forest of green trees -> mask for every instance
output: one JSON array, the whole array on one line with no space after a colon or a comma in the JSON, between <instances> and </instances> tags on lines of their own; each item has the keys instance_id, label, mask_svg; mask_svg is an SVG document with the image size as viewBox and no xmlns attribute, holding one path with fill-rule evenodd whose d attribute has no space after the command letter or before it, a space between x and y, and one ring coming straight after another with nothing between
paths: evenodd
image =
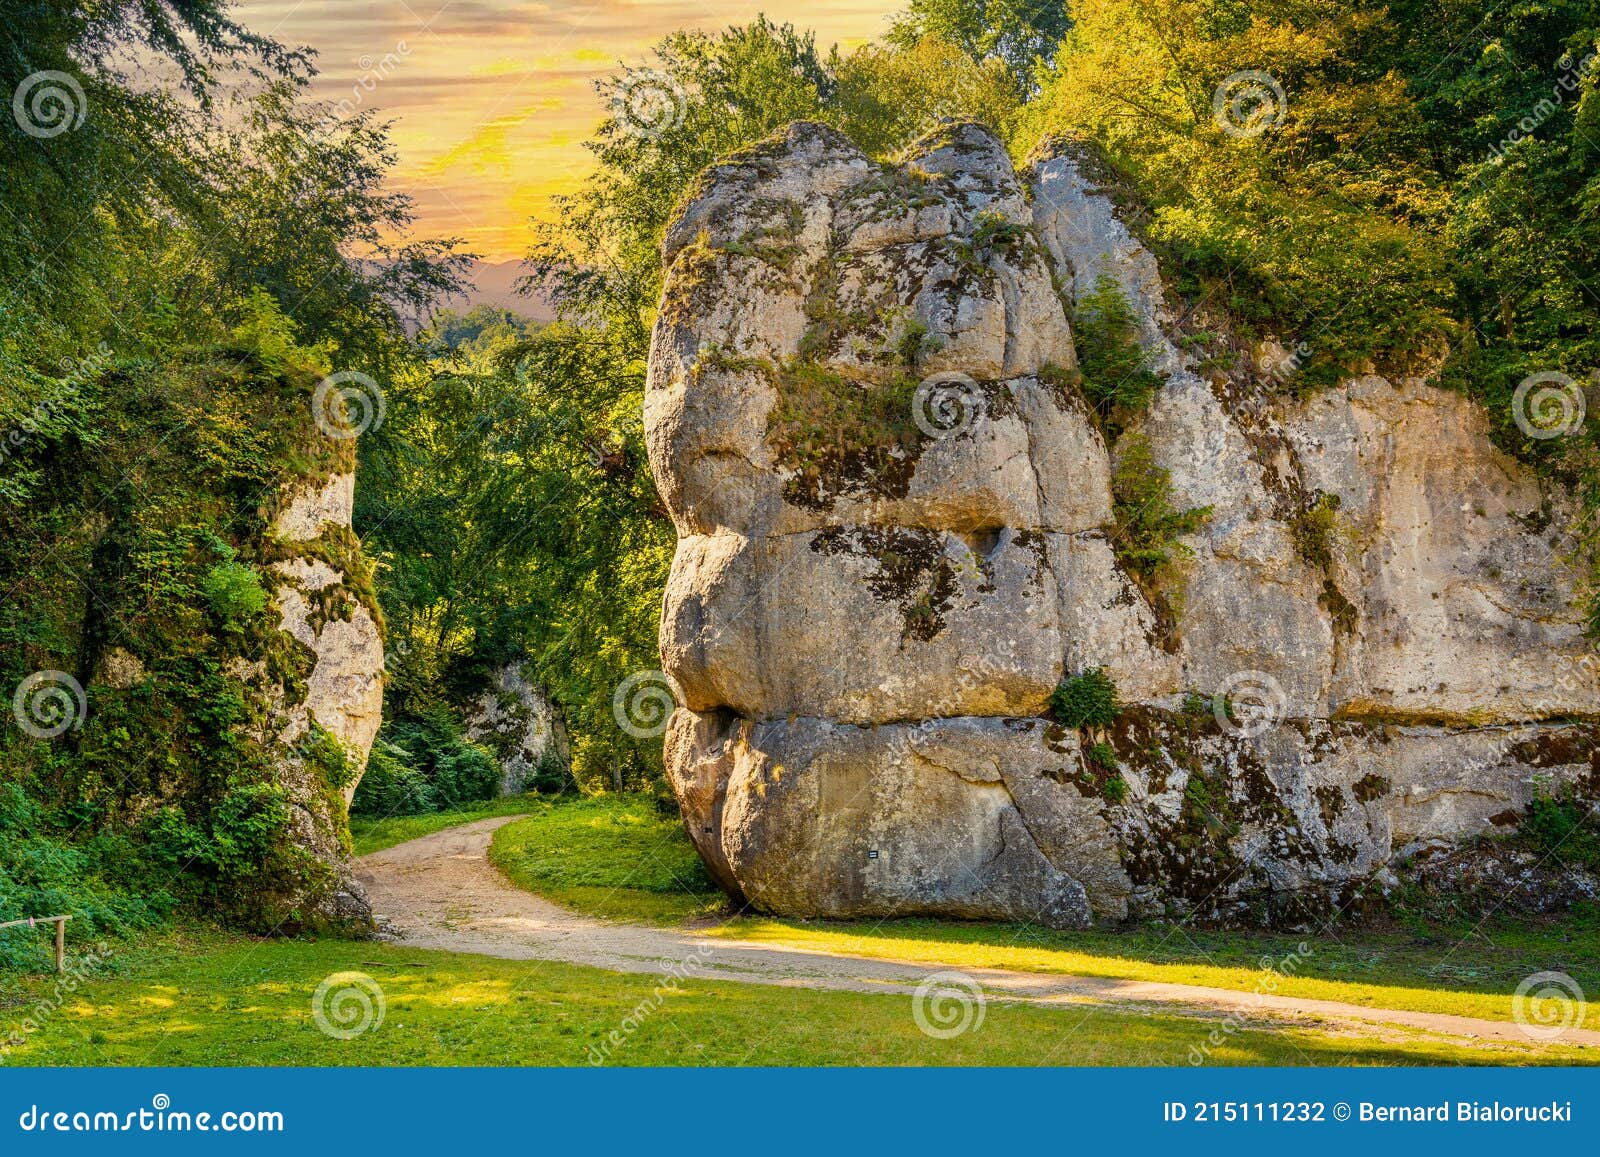
<instances>
[{"instance_id":1,"label":"forest of green trees","mask_svg":"<svg viewBox=\"0 0 1600 1157\"><path fill-rule=\"evenodd\" d=\"M640 416L663 229L705 165L800 118L830 122L875 156L889 158L946 117L987 122L1021 158L1045 138L1066 134L1092 145L1175 291L1227 313L1239 338L1270 335L1308 352L1280 389L1311 392L1353 372L1423 373L1482 402L1503 448L1533 464L1585 512L1600 508L1600 452L1591 422L1583 438L1531 438L1511 417L1517 383L1540 370L1588 379L1600 352L1600 0L1532 0L1489 14L1483 0L1074 0L1066 5L914 0L881 42L844 53L771 21L667 37L648 61L677 102L658 132L638 133L616 112L590 138L595 170L549 225L529 225L528 284L556 303L558 320L541 327L499 310L441 314L473 256L450 238L415 239L411 204L384 184L396 157L380 113L343 114L308 95L315 61L235 24L222 0L0 3L0 94L48 71L89 114L71 132L26 132L20 112L0 126L0 688L47 667L88 676L111 645L132 645L159 677L126 694L99 685L82 727L56 741L0 728L0 909L84 911L81 931L137 926L199 901L244 924L262 922L248 895L306 871L227 660L260 651L265 624L252 556L271 492L352 450L306 440L304 412L312 382L338 371L380 383L386 419L360 438L356 519L390 656L383 758L436 765L463 746L459 704L495 668L517 659L547 688L572 737L572 782L582 790L660 785L660 741L627 735L613 721L613 691L630 673L657 667L656 622L675 535L650 478ZM1252 133L1231 132L1216 109L1220 85L1244 71L1272 79ZM1591 517L1571 529L1567 548L1593 572L1599 534ZM157 90L134 80L154 57L174 80ZM601 86L608 99L628 80L620 70Z\"/></svg>"}]
</instances>

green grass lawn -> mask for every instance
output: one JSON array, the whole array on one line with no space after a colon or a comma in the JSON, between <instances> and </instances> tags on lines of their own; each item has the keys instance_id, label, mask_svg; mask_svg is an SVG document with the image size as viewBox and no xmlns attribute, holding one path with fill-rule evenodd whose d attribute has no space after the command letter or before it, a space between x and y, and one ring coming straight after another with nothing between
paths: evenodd
<instances>
[{"instance_id":1,"label":"green grass lawn","mask_svg":"<svg viewBox=\"0 0 1600 1157\"><path fill-rule=\"evenodd\" d=\"M1292 973L1270 977L1277 994L1392 1008L1511 1020L1512 995L1523 978L1540 971L1565 971L1590 993L1600 992L1600 911L1592 908L1545 920L1493 920L1481 926L1428 924L1344 925L1313 933L1218 932L1171 924L1062 933L1026 925L910 919L848 922L806 921L753 916L707 921L723 907L678 821L661 817L647 797L609 797L552 803L497 832L490 856L514 883L577 910L600 916L658 923L694 923L705 935L964 968L996 968L1201 985L1254 992L1268 976L1261 963L1297 954Z\"/></svg>"},{"instance_id":2,"label":"green grass lawn","mask_svg":"<svg viewBox=\"0 0 1600 1157\"><path fill-rule=\"evenodd\" d=\"M714 886L676 815L663 815L648 795L610 795L586 799L573 798L535 803L529 818L508 825L495 833L489 859L515 884L576 910L606 918L670 925L724 911L727 900Z\"/></svg>"},{"instance_id":3,"label":"green grass lawn","mask_svg":"<svg viewBox=\"0 0 1600 1157\"><path fill-rule=\"evenodd\" d=\"M968 1032L945 1041L918 1030L911 996L820 992L736 983L693 975L677 991L657 990L661 978L549 963L508 961L349 941L262 941L211 933L166 936L139 946L116 944L109 964L86 979L3 1059L20 1065L586 1065L610 1041L607 1063L631 1065L819 1064L824 1065L1185 1065L1222 1020L1103 1011L1083 1006L1048 1009L990 1001ZM1420 1037L1381 1041L1299 1029L1221 1031L1208 1064L1284 1064L1573 1063L1587 1058L1577 1051L1468 1048ZM326 977L349 972L365 973L382 993L383 1019L353 1040L334 1039L320 1030L312 1011L315 993ZM48 977L0 978L0 1042L42 1001L50 1002L53 981ZM331 1024L354 1028L362 1019L352 1003L350 1020Z\"/></svg>"},{"instance_id":4,"label":"green grass lawn","mask_svg":"<svg viewBox=\"0 0 1600 1157\"><path fill-rule=\"evenodd\" d=\"M486 802L468 809L415 815L379 818L351 816L350 827L355 855L366 855L447 828L489 817L526 814L540 805L539 797L531 795L519 795Z\"/></svg>"}]
</instances>

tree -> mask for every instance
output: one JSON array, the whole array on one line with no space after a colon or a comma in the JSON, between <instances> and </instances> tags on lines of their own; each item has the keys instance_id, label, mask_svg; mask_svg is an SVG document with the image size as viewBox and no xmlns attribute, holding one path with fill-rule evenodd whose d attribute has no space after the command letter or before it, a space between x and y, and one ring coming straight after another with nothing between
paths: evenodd
<instances>
[{"instance_id":1,"label":"tree","mask_svg":"<svg viewBox=\"0 0 1600 1157\"><path fill-rule=\"evenodd\" d=\"M410 224L410 204L382 187L393 159L383 125L363 116L336 123L301 97L304 59L231 23L219 2L149 0L135 4L6 4L0 59L21 111L0 121L0 275L0 538L0 680L9 691L32 673L65 672L93 709L54 744L11 727L0 731L0 767L8 788L44 803L27 834L39 859L62 856L141 895L168 889L260 926L331 885L331 870L304 847L308 821L336 840L351 768L340 746L315 729L301 741L279 740L265 694L239 673L259 661L293 693L308 675L306 650L278 629L258 572L282 546L267 534L273 495L355 469L354 444L321 436L311 420L318 382L338 364L390 377L410 361L404 317L459 284L448 243L393 242ZM340 553L352 597L378 613L359 550L345 536L318 546ZM122 61L163 61L184 79L175 92L157 93L123 75ZM125 647L145 676L126 688L100 678L113 647ZM252 77L252 92L223 109L217 79L224 69Z\"/></svg>"},{"instance_id":2,"label":"tree","mask_svg":"<svg viewBox=\"0 0 1600 1157\"><path fill-rule=\"evenodd\" d=\"M906 48L930 37L951 43L976 61L996 59L1004 63L1020 95L1033 90L1036 66L1042 59L1047 65L1072 22L1066 0L912 0L908 8L895 19L887 38L890 44Z\"/></svg>"},{"instance_id":3,"label":"tree","mask_svg":"<svg viewBox=\"0 0 1600 1157\"><path fill-rule=\"evenodd\" d=\"M1294 388L1317 388L1372 363L1394 375L1420 371L1483 402L1498 441L1578 499L1587 513L1566 530L1563 548L1592 568L1591 618L1600 634L1600 431L1592 420L1570 437L1534 438L1527 433L1513 405L1519 384L1536 372L1563 373L1570 406L1600 359L1600 66L1600 5L1591 0L1542 0L1487 16L1478 0L1404 0L1383 8L1355 0L1270 0L1244 8L1219 0L1078 0L1071 31L1027 114L1023 143L1055 133L1078 138L1097 151L1109 178L1144 209L1136 224L1182 293L1230 313L1239 334L1275 332L1314 351Z\"/></svg>"},{"instance_id":4,"label":"tree","mask_svg":"<svg viewBox=\"0 0 1600 1157\"><path fill-rule=\"evenodd\" d=\"M1181 290L1230 310L1245 332L1274 331L1310 345L1313 354L1298 380L1305 385L1325 383L1371 360L1398 373L1427 362L1454 332L1450 263L1438 234L1448 194L1425 163L1423 123L1401 79L1369 51L1390 34L1382 13L1345 0L1276 0L1246 9L1216 0L1079 0L1074 24L1029 111L1024 143L1057 133L1089 141L1150 208L1144 232Z\"/></svg>"}]
</instances>

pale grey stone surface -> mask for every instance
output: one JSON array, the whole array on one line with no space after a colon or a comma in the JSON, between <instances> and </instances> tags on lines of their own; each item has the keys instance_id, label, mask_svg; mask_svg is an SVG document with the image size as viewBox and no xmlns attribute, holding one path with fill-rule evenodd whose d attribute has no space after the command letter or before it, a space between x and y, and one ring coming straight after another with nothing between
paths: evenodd
<instances>
[{"instance_id":1,"label":"pale grey stone surface","mask_svg":"<svg viewBox=\"0 0 1600 1157\"><path fill-rule=\"evenodd\" d=\"M1069 150L1046 153L1020 179L1000 143L974 125L945 128L900 167L873 164L830 128L799 125L712 173L666 238L667 283L652 346L645 412L653 470L681 535L662 614L662 665L685 693L667 736L666 760L692 835L723 885L770 912L822 915L948 914L1071 924L1172 912L1297 921L1351 902L1359 885L1386 888L1398 849L1467 840L1512 824L1537 784L1600 790L1594 727L1540 720L1600 717L1600 665L1581 636L1573 574L1536 527L1543 498L1534 477L1495 450L1473 404L1420 383L1363 377L1299 402L1243 369L1228 377L1191 356L1154 262ZM1164 383L1126 437L1146 439L1181 508L1210 506L1173 590L1148 593L1117 562L1110 481L1115 456L1075 388L1070 307L1104 273L1132 304L1149 361ZM768 428L802 359L871 390L893 389L906 336L926 331L915 375L964 374L981 400L951 433L908 441L872 470L845 462L818 483L773 449ZM1060 678L1104 666L1130 707L1109 732L1068 732L1042 718ZM1303 517L1323 493L1340 501L1328 567L1307 554ZM1241 683L1268 686L1272 719L1215 710Z\"/></svg>"}]
</instances>

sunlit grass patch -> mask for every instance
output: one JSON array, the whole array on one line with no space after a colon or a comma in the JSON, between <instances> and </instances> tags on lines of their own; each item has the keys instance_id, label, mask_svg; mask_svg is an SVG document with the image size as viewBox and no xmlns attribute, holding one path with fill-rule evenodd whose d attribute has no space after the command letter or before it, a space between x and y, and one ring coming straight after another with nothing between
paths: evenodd
<instances>
[{"instance_id":1,"label":"sunlit grass patch","mask_svg":"<svg viewBox=\"0 0 1600 1157\"><path fill-rule=\"evenodd\" d=\"M712 882L676 815L663 815L649 795L622 795L539 803L526 818L496 831L489 859L516 885L588 914L651 923L676 923L723 909L726 900Z\"/></svg>"},{"instance_id":2,"label":"sunlit grass patch","mask_svg":"<svg viewBox=\"0 0 1600 1157\"><path fill-rule=\"evenodd\" d=\"M1200 929L1173 922L1063 933L1030 925L914 919L829 922L742 916L701 929L709 937L753 940L772 945L969 968L990 968L1185 984L1254 992L1266 985L1277 995L1500 1020L1513 1020L1512 996L1525 976L1555 970L1580 979L1600 976L1600 911L1589 907L1546 919L1505 919L1449 926L1418 921L1385 925L1339 924L1329 930L1289 933ZM678 820L659 815L648 797L608 796L544 804L535 815L499 831L491 857L514 883L586 914L658 924L696 923L723 907ZM1269 974L1262 961L1279 962Z\"/></svg>"},{"instance_id":3,"label":"sunlit grass patch","mask_svg":"<svg viewBox=\"0 0 1600 1157\"><path fill-rule=\"evenodd\" d=\"M355 855L365 855L448 828L490 817L524 814L536 808L540 802L538 796L520 795L494 800L463 810L381 818L354 816L350 817L350 828Z\"/></svg>"},{"instance_id":4,"label":"sunlit grass patch","mask_svg":"<svg viewBox=\"0 0 1600 1157\"><path fill-rule=\"evenodd\" d=\"M918 1029L911 997L741 984L705 974L688 976L676 988L662 989L660 974L622 974L572 965L440 953L367 942L256 941L216 934L175 944L171 938L123 950L123 968L90 980L84 1000L62 1009L6 1057L21 1065L587 1065L596 1060L622 1065L1085 1065L1186 1065L1220 1020L1158 1012L1133 1013L1081 1005L1048 1009L989 998L971 1030L945 1041ZM1584 1063L1594 1051L1465 1045L1401 1033L1385 1040L1301 1028L1251 1027L1229 1031L1208 1057L1211 1064L1337 1064ZM374 1003L366 1028L347 1040L332 1036L319 1025L313 997L325 978L355 972L371 979ZM33 977L22 988L42 993L49 978Z\"/></svg>"}]
</instances>

